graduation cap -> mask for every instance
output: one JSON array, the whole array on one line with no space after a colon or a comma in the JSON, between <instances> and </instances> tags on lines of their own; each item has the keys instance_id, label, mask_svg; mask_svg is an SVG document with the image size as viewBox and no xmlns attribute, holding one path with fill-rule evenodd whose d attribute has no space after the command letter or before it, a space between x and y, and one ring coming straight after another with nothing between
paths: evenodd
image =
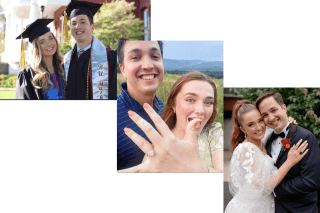
<instances>
[{"instance_id":1,"label":"graduation cap","mask_svg":"<svg viewBox=\"0 0 320 213\"><path fill-rule=\"evenodd\" d=\"M83 1L73 0L71 0L71 1L67 7L66 10L67 15L70 19L70 20L74 17L80 15L86 15L91 18L96 14L102 5L102 4L95 3Z\"/></svg>"},{"instance_id":2,"label":"graduation cap","mask_svg":"<svg viewBox=\"0 0 320 213\"><path fill-rule=\"evenodd\" d=\"M73 0L71 0L71 1L67 7L65 12L64 15L64 24L63 28L64 28L63 36L64 36L66 41L69 41L68 33L67 18L68 16L70 19L70 20L74 17L80 15L86 15L92 19L93 19L94 14L95 15L102 5L102 4L95 3L83 1Z\"/></svg>"},{"instance_id":3,"label":"graduation cap","mask_svg":"<svg viewBox=\"0 0 320 213\"><path fill-rule=\"evenodd\" d=\"M17 39L29 38L29 42L32 43L33 40L38 37L41 36L50 31L50 29L46 26L50 23L55 19L38 19L29 25L23 33L16 38Z\"/></svg>"},{"instance_id":4,"label":"graduation cap","mask_svg":"<svg viewBox=\"0 0 320 213\"><path fill-rule=\"evenodd\" d=\"M50 23L55 19L38 19L28 26L27 27L25 31L16 38L17 39L21 39L21 56L19 66L22 69L26 67L25 57L23 39L25 38L29 38L29 42L32 43L34 39L35 39L40 36L41 36L50 31L50 29L46 26Z\"/></svg>"}]
</instances>

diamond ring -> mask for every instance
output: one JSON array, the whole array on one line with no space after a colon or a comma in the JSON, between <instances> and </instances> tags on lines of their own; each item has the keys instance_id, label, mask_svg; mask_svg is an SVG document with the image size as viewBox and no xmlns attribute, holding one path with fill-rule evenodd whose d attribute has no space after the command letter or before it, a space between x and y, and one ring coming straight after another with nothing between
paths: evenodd
<instances>
[{"instance_id":1,"label":"diamond ring","mask_svg":"<svg viewBox=\"0 0 320 213\"><path fill-rule=\"evenodd\" d=\"M147 155L149 157L155 156L154 155L154 150L150 150Z\"/></svg>"},{"instance_id":2,"label":"diamond ring","mask_svg":"<svg viewBox=\"0 0 320 213\"><path fill-rule=\"evenodd\" d=\"M301 155L304 153L300 152L300 156Z\"/></svg>"}]
</instances>

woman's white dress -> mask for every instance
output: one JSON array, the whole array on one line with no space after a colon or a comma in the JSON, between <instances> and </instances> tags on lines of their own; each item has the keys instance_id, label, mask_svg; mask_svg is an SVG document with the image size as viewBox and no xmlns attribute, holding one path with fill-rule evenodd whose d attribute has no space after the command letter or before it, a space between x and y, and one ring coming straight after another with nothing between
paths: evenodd
<instances>
[{"instance_id":1,"label":"woman's white dress","mask_svg":"<svg viewBox=\"0 0 320 213\"><path fill-rule=\"evenodd\" d=\"M273 159L264 153L255 145L249 142L243 142L237 146L233 153L229 168L228 180L230 193L234 196L227 206L225 213L275 213L274 199L272 191L275 187L279 177L278 174L277 169L274 165Z\"/></svg>"}]
</instances>

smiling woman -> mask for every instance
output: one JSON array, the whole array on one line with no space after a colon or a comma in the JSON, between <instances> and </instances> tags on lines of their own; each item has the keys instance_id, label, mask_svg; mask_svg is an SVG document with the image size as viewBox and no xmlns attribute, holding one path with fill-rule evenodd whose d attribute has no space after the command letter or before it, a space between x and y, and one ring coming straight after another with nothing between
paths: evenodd
<instances>
[{"instance_id":1,"label":"smiling woman","mask_svg":"<svg viewBox=\"0 0 320 213\"><path fill-rule=\"evenodd\" d=\"M22 34L17 37L17 39L29 38L29 42L32 43L31 54L31 68L20 67L25 69L18 74L16 85L16 92L15 99L65 99L65 74L62 65L63 59L56 39L47 26L54 19L38 19L30 25Z\"/></svg>"},{"instance_id":2,"label":"smiling woman","mask_svg":"<svg viewBox=\"0 0 320 213\"><path fill-rule=\"evenodd\" d=\"M190 121L194 119L200 119L201 123L200 127L196 133L198 144L198 153L201 160L212 172L222 172L223 168L223 145L223 131L220 123L213 123L217 114L217 91L216 86L212 79L200 72L194 71L195 72L190 72L180 77L173 86L172 90L168 98L166 106L162 115L165 122L177 138L183 139L186 134L187 127Z\"/></svg>"},{"instance_id":3,"label":"smiling woman","mask_svg":"<svg viewBox=\"0 0 320 213\"><path fill-rule=\"evenodd\" d=\"M165 108L161 118L153 108L147 103L143 104L143 108L151 119L152 123L147 121L138 114L141 114L140 110L135 112L131 110L127 112L131 120L145 133L146 137L132 129L133 125L125 125L124 132L145 154L143 162L139 165L126 170L121 170L121 172L222 172L223 166L223 132L221 124L213 122L217 113L217 92L216 87L211 78L199 72L194 71L181 76L174 85L170 94ZM147 136L151 143L146 140ZM119 142L118 144L118 154L119 152Z\"/></svg>"}]
</instances>

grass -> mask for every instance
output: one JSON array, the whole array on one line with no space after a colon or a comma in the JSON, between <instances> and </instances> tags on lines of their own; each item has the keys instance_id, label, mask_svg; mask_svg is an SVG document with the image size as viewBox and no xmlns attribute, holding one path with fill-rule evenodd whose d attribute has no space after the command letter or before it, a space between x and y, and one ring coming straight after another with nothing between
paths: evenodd
<instances>
[{"instance_id":1,"label":"grass","mask_svg":"<svg viewBox=\"0 0 320 213\"><path fill-rule=\"evenodd\" d=\"M156 93L157 97L161 99L162 100L165 105L167 101L167 99L171 91L172 87L175 82L181 75L165 73L164 78L161 84ZM218 100L218 114L216 117L215 121L221 123L223 127L223 87L219 85L223 85L223 79L213 79L217 86ZM120 86L121 83L126 81L126 80L123 76L123 75L118 73L117 76L117 95L119 95L121 91Z\"/></svg>"},{"instance_id":2,"label":"grass","mask_svg":"<svg viewBox=\"0 0 320 213\"><path fill-rule=\"evenodd\" d=\"M4 91L0 91L0 99L15 99L15 91L3 90Z\"/></svg>"}]
</instances>

